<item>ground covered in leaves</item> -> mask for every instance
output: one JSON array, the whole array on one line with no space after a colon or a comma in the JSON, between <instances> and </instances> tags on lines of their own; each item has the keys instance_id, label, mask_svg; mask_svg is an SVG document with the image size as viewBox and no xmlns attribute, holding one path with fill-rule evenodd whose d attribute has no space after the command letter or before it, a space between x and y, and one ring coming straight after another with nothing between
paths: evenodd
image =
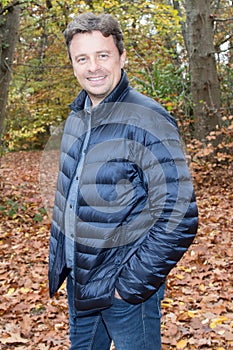
<instances>
[{"instance_id":1,"label":"ground covered in leaves","mask_svg":"<svg viewBox=\"0 0 233 350\"><path fill-rule=\"evenodd\" d=\"M17 349L22 350L68 350L68 320L65 285L51 301L48 295L47 265L50 219L44 208L38 177L42 152L20 152L8 154L1 159L0 182L0 313L0 349L5 350ZM233 199L232 168L228 165L217 166L206 162L196 162L192 166L200 215L199 232L193 245L169 276L166 294L163 304L162 332L163 336L163 350L174 349L207 349L222 350L233 349L233 266L232 262L233 236Z\"/></svg>"}]
</instances>

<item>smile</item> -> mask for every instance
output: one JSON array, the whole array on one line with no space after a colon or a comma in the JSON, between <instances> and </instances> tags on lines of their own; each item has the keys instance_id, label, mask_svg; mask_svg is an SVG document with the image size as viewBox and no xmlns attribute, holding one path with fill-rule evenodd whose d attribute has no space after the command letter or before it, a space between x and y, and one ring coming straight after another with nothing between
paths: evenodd
<instances>
[{"instance_id":1,"label":"smile","mask_svg":"<svg viewBox=\"0 0 233 350\"><path fill-rule=\"evenodd\" d=\"M89 81L98 81L102 80L107 76L100 76L98 77L90 77L86 79Z\"/></svg>"}]
</instances>

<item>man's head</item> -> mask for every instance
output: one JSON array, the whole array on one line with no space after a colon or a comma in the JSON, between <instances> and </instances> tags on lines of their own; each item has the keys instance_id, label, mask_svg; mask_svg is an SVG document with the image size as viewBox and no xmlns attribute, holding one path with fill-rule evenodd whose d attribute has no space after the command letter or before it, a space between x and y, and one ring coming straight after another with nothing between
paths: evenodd
<instances>
[{"instance_id":1,"label":"man's head","mask_svg":"<svg viewBox=\"0 0 233 350\"><path fill-rule=\"evenodd\" d=\"M118 50L120 55L122 55L124 48L124 39L122 31L120 26L116 19L115 19L109 14L104 14L96 15L90 12L91 13L85 13L75 17L71 23L67 27L63 34L64 34L65 40L67 45L70 59L70 45L74 35L80 33L90 33L93 31L100 31L104 37L112 36L115 44Z\"/></svg>"},{"instance_id":2,"label":"man's head","mask_svg":"<svg viewBox=\"0 0 233 350\"><path fill-rule=\"evenodd\" d=\"M98 104L107 96L112 92L119 82L121 77L121 70L124 66L126 55L123 43L123 35L118 23L111 15L107 14L95 15L91 13L87 13L74 18L74 20L68 26L64 33L69 52L69 55L73 66L74 74L82 88L87 92L94 106Z\"/></svg>"}]
</instances>

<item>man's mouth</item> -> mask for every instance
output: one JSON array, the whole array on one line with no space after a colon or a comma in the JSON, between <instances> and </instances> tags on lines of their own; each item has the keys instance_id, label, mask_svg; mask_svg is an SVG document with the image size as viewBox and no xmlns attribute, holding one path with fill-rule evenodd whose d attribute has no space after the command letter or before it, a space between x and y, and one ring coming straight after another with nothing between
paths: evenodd
<instances>
[{"instance_id":1,"label":"man's mouth","mask_svg":"<svg viewBox=\"0 0 233 350\"><path fill-rule=\"evenodd\" d=\"M94 81L92 82L99 81L103 80L103 79L107 76L100 76L96 77L88 77L87 80L90 81Z\"/></svg>"}]
</instances>

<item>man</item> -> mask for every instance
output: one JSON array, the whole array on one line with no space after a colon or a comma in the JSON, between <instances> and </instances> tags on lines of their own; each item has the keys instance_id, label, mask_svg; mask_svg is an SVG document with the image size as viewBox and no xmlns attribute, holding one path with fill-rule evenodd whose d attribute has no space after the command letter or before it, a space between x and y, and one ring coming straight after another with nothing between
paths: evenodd
<instances>
[{"instance_id":1,"label":"man","mask_svg":"<svg viewBox=\"0 0 233 350\"><path fill-rule=\"evenodd\" d=\"M83 89L71 105L71 112L65 126L61 147L61 154L51 234L49 278L51 297L55 293L68 276L67 286L70 320L70 330L71 350L109 350L112 339L117 350L161 350L160 319L160 303L163 297L166 277L188 248L194 238L197 228L197 209L190 176L180 145L176 123L170 115L155 101L135 91L129 84L126 74L123 69L126 57L123 41L123 34L117 21L109 14L96 15L88 13L74 18L64 33L75 76Z\"/></svg>"}]
</instances>

